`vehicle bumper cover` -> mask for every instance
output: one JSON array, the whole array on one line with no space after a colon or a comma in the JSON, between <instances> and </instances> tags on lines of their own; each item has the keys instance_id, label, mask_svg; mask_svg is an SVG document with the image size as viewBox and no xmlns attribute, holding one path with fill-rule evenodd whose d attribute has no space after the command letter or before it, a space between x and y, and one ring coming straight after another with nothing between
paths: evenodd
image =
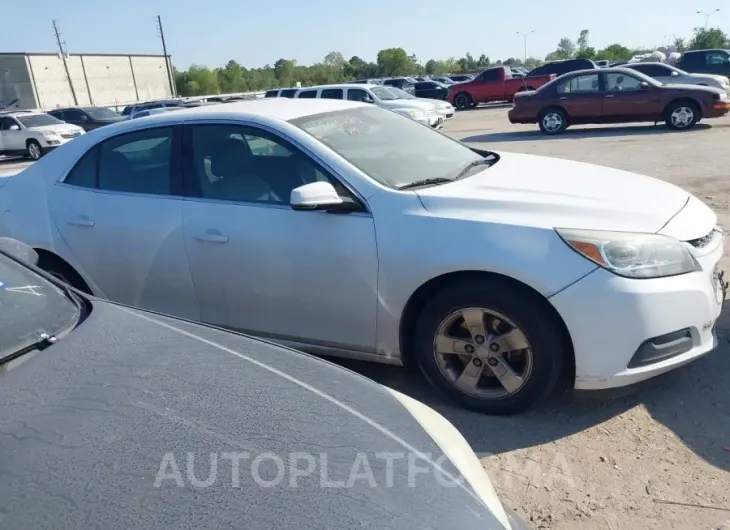
<instances>
[{"instance_id":1,"label":"vehicle bumper cover","mask_svg":"<svg viewBox=\"0 0 730 530\"><path fill-rule=\"evenodd\" d=\"M706 256L695 256L703 269L697 272L664 278L640 280L619 277L601 268L549 299L564 320L574 345L576 371L575 388L579 390L599 390L631 385L679 367L712 351L718 345L714 325L721 312L726 288L722 279L712 281L725 246L722 242ZM655 362L638 362L646 354L647 342L652 340L660 348L666 348L666 356L658 356ZM692 343L672 348L667 346L667 339L677 338L677 332L689 333Z\"/></svg>"}]
</instances>

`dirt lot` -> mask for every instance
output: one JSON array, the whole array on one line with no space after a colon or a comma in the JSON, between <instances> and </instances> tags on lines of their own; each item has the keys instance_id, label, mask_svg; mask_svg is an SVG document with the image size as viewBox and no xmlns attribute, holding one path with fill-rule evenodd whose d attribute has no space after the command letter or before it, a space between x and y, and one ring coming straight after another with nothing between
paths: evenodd
<instances>
[{"instance_id":1,"label":"dirt lot","mask_svg":"<svg viewBox=\"0 0 730 530\"><path fill-rule=\"evenodd\" d=\"M528 414L507 418L486 417L459 409L437 397L418 374L395 368L352 362L340 363L424 401L441 412L459 428L482 459L504 501L518 510L535 528L566 529L730 529L730 311L726 312L719 326L720 346L716 352L690 365L652 381L620 398L559 396ZM709 122L688 133L669 133L663 126L579 127L558 138L545 138L532 126L512 126L507 122L505 109L477 109L459 114L444 129L449 135L488 149L553 156L600 164L654 176L687 188L714 208L725 226L730 228L730 117ZM17 171L16 163L0 159L0 174Z\"/></svg>"}]
</instances>

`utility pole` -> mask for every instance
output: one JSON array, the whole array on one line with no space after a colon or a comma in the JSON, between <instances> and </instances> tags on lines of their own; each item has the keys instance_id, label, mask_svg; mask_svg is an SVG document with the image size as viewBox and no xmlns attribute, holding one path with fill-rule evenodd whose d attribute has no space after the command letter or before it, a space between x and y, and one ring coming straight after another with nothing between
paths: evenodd
<instances>
[{"instance_id":1,"label":"utility pole","mask_svg":"<svg viewBox=\"0 0 730 530\"><path fill-rule=\"evenodd\" d=\"M158 14L157 19L157 25L158 35L161 40L168 78L170 86L171 94L173 97L177 95L175 90L173 74L171 70L170 59L167 52L166 45L163 28L160 16Z\"/></svg>"},{"instance_id":2,"label":"utility pole","mask_svg":"<svg viewBox=\"0 0 730 530\"><path fill-rule=\"evenodd\" d=\"M701 15L705 16L705 24L704 29L707 30L710 16L720 11L720 9L718 8L709 12L697 11L697 14L701 14Z\"/></svg>"},{"instance_id":3,"label":"utility pole","mask_svg":"<svg viewBox=\"0 0 730 530\"><path fill-rule=\"evenodd\" d=\"M527 38L530 34L534 33L534 30L531 30L527 32L522 32L518 31L517 33L518 35L522 35L524 39L524 62L526 62L527 58Z\"/></svg>"},{"instance_id":4,"label":"utility pole","mask_svg":"<svg viewBox=\"0 0 730 530\"><path fill-rule=\"evenodd\" d=\"M68 54L64 47L66 45L65 41L61 41L61 37L57 22L56 20L53 20L53 27L57 42L61 59L62 59L65 71L74 102L74 105L78 105L78 101L77 97L70 74L68 66L67 59Z\"/></svg>"}]
</instances>

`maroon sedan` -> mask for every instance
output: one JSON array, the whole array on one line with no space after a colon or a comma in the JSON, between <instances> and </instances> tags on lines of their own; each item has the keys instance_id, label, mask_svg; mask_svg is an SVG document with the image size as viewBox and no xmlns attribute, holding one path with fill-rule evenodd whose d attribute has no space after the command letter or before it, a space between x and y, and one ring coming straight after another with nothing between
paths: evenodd
<instances>
[{"instance_id":1,"label":"maroon sedan","mask_svg":"<svg viewBox=\"0 0 730 530\"><path fill-rule=\"evenodd\" d=\"M700 119L720 117L730 112L730 100L725 92L716 88L691 85L665 85L639 72L622 68L604 68L599 70L582 70L568 73L534 91L515 94L514 106L509 112L508 116L511 123L538 123L542 132L550 135L562 133L569 125L593 123L665 122L670 129L685 130L694 126Z\"/></svg>"}]
</instances>

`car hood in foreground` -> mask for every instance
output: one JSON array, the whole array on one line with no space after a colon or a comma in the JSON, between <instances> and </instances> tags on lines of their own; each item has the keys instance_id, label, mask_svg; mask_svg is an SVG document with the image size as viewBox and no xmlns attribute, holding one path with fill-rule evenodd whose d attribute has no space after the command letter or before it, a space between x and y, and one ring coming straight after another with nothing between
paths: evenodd
<instances>
[{"instance_id":1,"label":"car hood in foreground","mask_svg":"<svg viewBox=\"0 0 730 530\"><path fill-rule=\"evenodd\" d=\"M0 376L0 518L9 529L69 528L181 528L204 527L239 528L389 528L508 529L507 517L476 457L454 427L431 409L352 372L311 356L231 333L94 300L94 310L74 332ZM457 474L462 467L472 475L464 485L454 487L443 473ZM422 471L409 469L409 457ZM442 474L435 477L434 460Z\"/></svg>"},{"instance_id":2,"label":"car hood in foreground","mask_svg":"<svg viewBox=\"0 0 730 530\"><path fill-rule=\"evenodd\" d=\"M553 158L511 153L499 153L500 159L496 164L470 177L448 184L421 189L417 191L425 208L434 214L527 226L550 228L556 227L653 233L658 231L687 204L690 194L678 187L654 178L601 166ZM687 226L685 231L698 233L697 237L703 237L711 228L706 226L707 217L701 217L697 227Z\"/></svg>"}]
</instances>

